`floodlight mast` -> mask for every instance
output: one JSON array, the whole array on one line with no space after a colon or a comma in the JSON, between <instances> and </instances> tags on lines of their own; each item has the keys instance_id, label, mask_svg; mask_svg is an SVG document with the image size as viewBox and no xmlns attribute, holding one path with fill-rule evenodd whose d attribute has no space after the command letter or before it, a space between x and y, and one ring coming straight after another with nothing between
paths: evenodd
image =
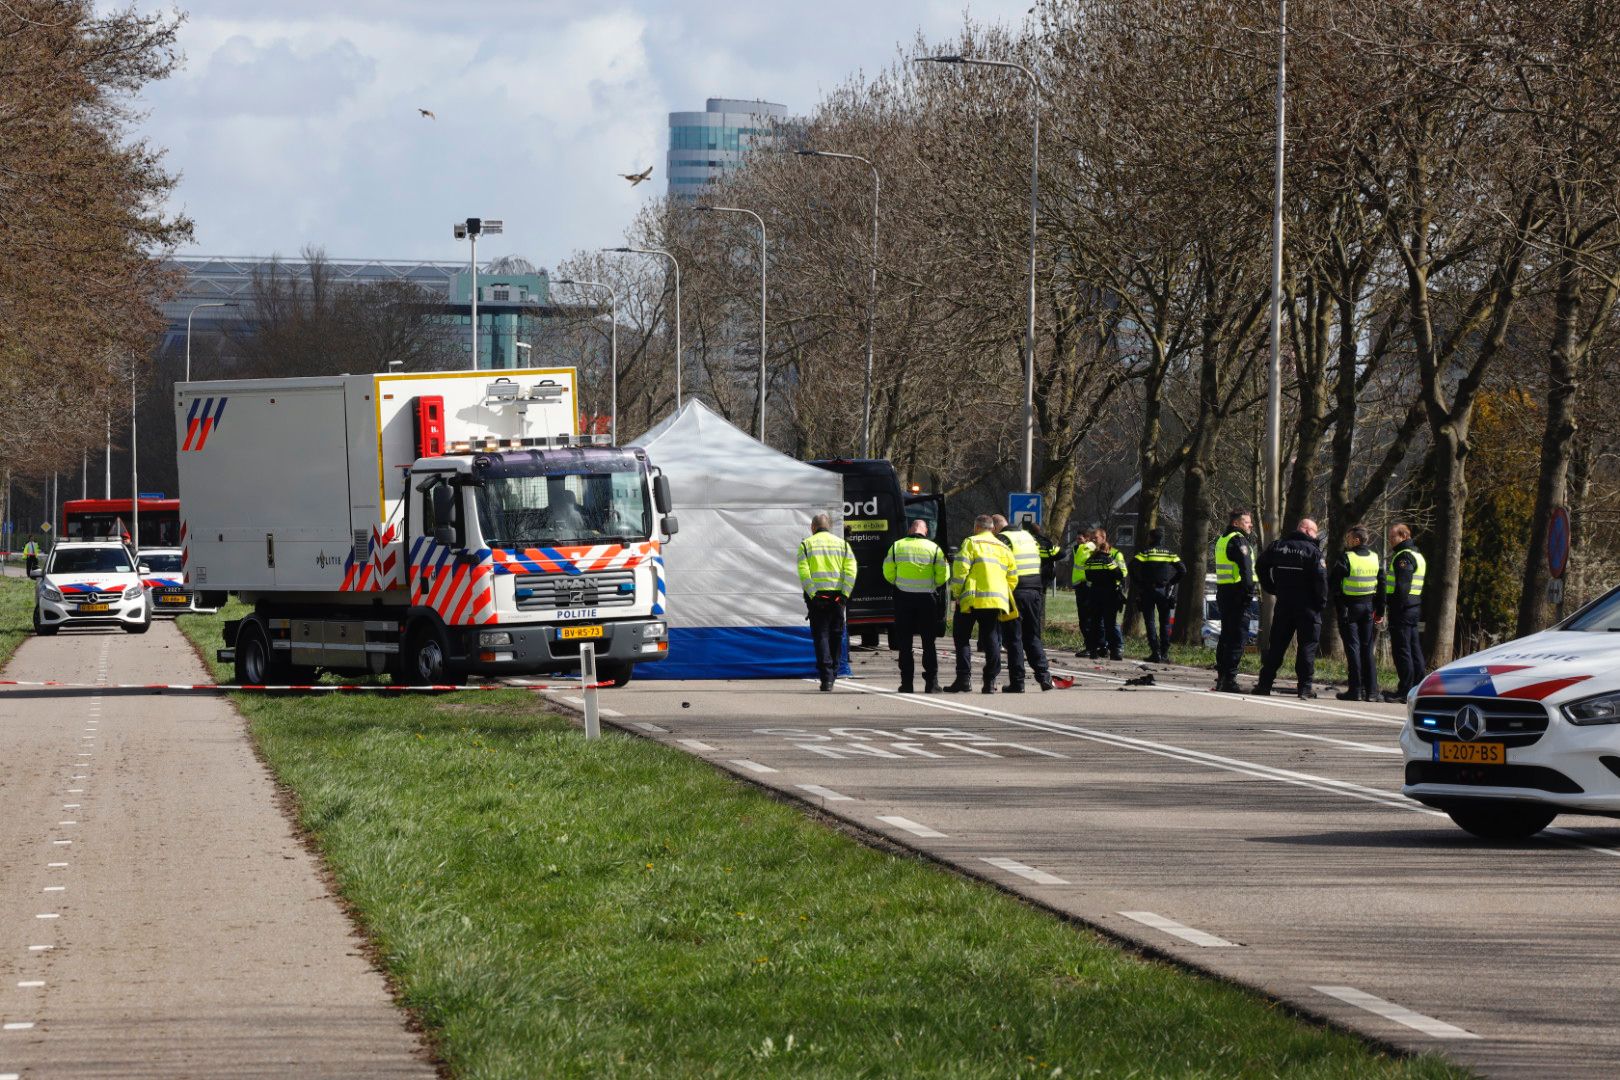
<instances>
[{"instance_id":1,"label":"floodlight mast","mask_svg":"<svg viewBox=\"0 0 1620 1080\"><path fill-rule=\"evenodd\" d=\"M479 366L479 347L478 296L476 250L477 237L486 234L501 234L504 230L504 220L470 217L463 222L453 224L453 234L456 239L466 239L470 241L471 367L475 371Z\"/></svg>"}]
</instances>

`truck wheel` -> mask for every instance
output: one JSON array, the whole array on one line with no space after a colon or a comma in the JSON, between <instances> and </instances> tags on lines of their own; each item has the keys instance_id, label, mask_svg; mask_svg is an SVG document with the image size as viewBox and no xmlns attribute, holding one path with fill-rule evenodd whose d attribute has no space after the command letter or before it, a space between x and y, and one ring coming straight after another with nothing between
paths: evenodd
<instances>
[{"instance_id":1,"label":"truck wheel","mask_svg":"<svg viewBox=\"0 0 1620 1080\"><path fill-rule=\"evenodd\" d=\"M597 674L599 682L606 682L616 688L626 686L631 682L634 665L627 661L598 661L597 666Z\"/></svg>"},{"instance_id":2,"label":"truck wheel","mask_svg":"<svg viewBox=\"0 0 1620 1080\"><path fill-rule=\"evenodd\" d=\"M235 677L237 685L279 685L278 679L279 673L267 635L256 619L246 619L242 623L238 632L235 649Z\"/></svg>"},{"instance_id":3,"label":"truck wheel","mask_svg":"<svg viewBox=\"0 0 1620 1080\"><path fill-rule=\"evenodd\" d=\"M880 640L880 631L875 629L870 630L862 630L860 633L860 648L874 650L878 648Z\"/></svg>"},{"instance_id":4,"label":"truck wheel","mask_svg":"<svg viewBox=\"0 0 1620 1080\"><path fill-rule=\"evenodd\" d=\"M41 636L53 636L58 632L59 626L46 624L42 622L39 610L36 608L33 617L33 628L36 635Z\"/></svg>"},{"instance_id":5,"label":"truck wheel","mask_svg":"<svg viewBox=\"0 0 1620 1080\"><path fill-rule=\"evenodd\" d=\"M405 685L465 685L468 677L463 673L452 673L448 667L448 648L443 633L431 624L423 624L411 632L402 662Z\"/></svg>"},{"instance_id":6,"label":"truck wheel","mask_svg":"<svg viewBox=\"0 0 1620 1080\"><path fill-rule=\"evenodd\" d=\"M1447 811L1454 823L1467 832L1482 839L1500 841L1522 840L1537 834L1557 817L1557 809L1538 806L1506 806L1498 805L1454 809Z\"/></svg>"}]
</instances>

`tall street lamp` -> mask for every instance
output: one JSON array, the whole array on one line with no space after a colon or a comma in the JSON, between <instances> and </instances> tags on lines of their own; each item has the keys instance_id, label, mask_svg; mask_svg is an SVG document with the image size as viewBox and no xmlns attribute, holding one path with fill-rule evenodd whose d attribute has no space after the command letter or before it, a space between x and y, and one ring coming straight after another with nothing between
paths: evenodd
<instances>
[{"instance_id":1,"label":"tall street lamp","mask_svg":"<svg viewBox=\"0 0 1620 1080\"><path fill-rule=\"evenodd\" d=\"M204 302L193 306L188 313L186 326L185 349L185 381L189 382L191 378L191 350L192 320L197 311L208 308L236 308L240 306L235 302L217 301L213 302Z\"/></svg>"},{"instance_id":2,"label":"tall street lamp","mask_svg":"<svg viewBox=\"0 0 1620 1080\"><path fill-rule=\"evenodd\" d=\"M456 239L468 239L470 243L471 319L471 369L476 370L479 366L478 288L477 281L476 245L479 236L503 233L503 220L471 217L453 225L453 233Z\"/></svg>"},{"instance_id":3,"label":"tall street lamp","mask_svg":"<svg viewBox=\"0 0 1620 1080\"><path fill-rule=\"evenodd\" d=\"M766 231L763 219L756 212L742 208L707 205L699 205L694 209L707 212L742 214L752 217L758 225L760 236L760 328L757 438L763 443L765 439L767 309L767 288L766 284L767 262Z\"/></svg>"},{"instance_id":4,"label":"tall street lamp","mask_svg":"<svg viewBox=\"0 0 1620 1080\"><path fill-rule=\"evenodd\" d=\"M130 438L132 525L131 537L132 547L138 565L140 545L139 522L140 524L137 445L137 415L138 411L137 368L132 359L130 367L131 397L131 429Z\"/></svg>"},{"instance_id":5,"label":"tall street lamp","mask_svg":"<svg viewBox=\"0 0 1620 1080\"><path fill-rule=\"evenodd\" d=\"M610 349L610 429L612 444L618 446L617 431L617 294L613 287L606 283L585 280L561 279L554 284L569 286L598 288L605 290L609 295L611 304Z\"/></svg>"},{"instance_id":6,"label":"tall street lamp","mask_svg":"<svg viewBox=\"0 0 1620 1080\"><path fill-rule=\"evenodd\" d=\"M1038 215L1038 183L1040 92L1038 79L1028 67L1014 62L973 58L955 55L916 58L917 62L972 65L1010 69L1021 72L1030 81L1033 142L1030 179L1030 204L1029 281L1025 343L1024 442L1023 482L1026 492L1033 489L1033 452L1035 425L1034 410L1034 357L1036 302L1036 267Z\"/></svg>"},{"instance_id":7,"label":"tall street lamp","mask_svg":"<svg viewBox=\"0 0 1620 1080\"><path fill-rule=\"evenodd\" d=\"M608 253L650 255L668 259L674 271L675 313L675 342L676 412L680 410L682 402L682 347L680 266L675 256L667 250L652 248L644 248L623 246L601 249Z\"/></svg>"},{"instance_id":8,"label":"tall street lamp","mask_svg":"<svg viewBox=\"0 0 1620 1080\"><path fill-rule=\"evenodd\" d=\"M1283 252L1283 191L1284 187L1287 19L1287 1L1281 0L1279 14L1279 47L1276 82L1276 115L1272 235L1273 245L1271 271L1270 328L1264 467L1265 504L1262 511L1263 540L1270 541L1281 535L1280 483L1281 369L1280 355Z\"/></svg>"},{"instance_id":9,"label":"tall street lamp","mask_svg":"<svg viewBox=\"0 0 1620 1080\"><path fill-rule=\"evenodd\" d=\"M850 160L866 164L871 171L874 184L871 220L872 228L870 282L868 305L867 340L861 446L861 457L871 458L871 417L874 365L875 320L879 251L879 203L881 188L880 172L873 162L859 155L810 149L797 150L798 156Z\"/></svg>"}]
</instances>

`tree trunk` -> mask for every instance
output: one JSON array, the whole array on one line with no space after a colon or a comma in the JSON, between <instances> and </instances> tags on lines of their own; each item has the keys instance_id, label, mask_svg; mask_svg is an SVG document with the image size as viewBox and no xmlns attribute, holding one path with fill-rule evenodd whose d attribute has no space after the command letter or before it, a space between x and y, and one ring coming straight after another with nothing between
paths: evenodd
<instances>
[{"instance_id":1,"label":"tree trunk","mask_svg":"<svg viewBox=\"0 0 1620 1080\"><path fill-rule=\"evenodd\" d=\"M1183 528L1180 547L1180 556L1186 568L1185 584L1179 592L1173 639L1182 644L1199 644L1203 624L1204 584L1208 564L1210 544L1209 527L1213 512L1208 477L1214 442L1213 431L1199 432L1185 469L1182 505Z\"/></svg>"},{"instance_id":2,"label":"tree trunk","mask_svg":"<svg viewBox=\"0 0 1620 1080\"><path fill-rule=\"evenodd\" d=\"M1427 559L1428 567L1423 596L1426 627L1428 665L1431 670L1450 662L1456 654L1456 626L1464 529L1464 513L1468 492L1465 459L1468 452L1466 431L1454 420L1434 431L1427 468L1432 484L1433 501L1436 508L1433 531L1428 543L1418 542Z\"/></svg>"}]
</instances>

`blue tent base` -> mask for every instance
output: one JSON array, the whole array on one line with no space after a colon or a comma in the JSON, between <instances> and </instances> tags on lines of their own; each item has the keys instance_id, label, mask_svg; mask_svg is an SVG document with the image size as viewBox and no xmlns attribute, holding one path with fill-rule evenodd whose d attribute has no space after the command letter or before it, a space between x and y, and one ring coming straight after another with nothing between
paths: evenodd
<instances>
[{"instance_id":1,"label":"blue tent base","mask_svg":"<svg viewBox=\"0 0 1620 1080\"><path fill-rule=\"evenodd\" d=\"M664 660L635 665L635 679L815 678L816 674L813 642L808 625L773 627L715 627L703 628L671 627L669 653ZM847 640L840 663L840 674L849 674Z\"/></svg>"}]
</instances>

